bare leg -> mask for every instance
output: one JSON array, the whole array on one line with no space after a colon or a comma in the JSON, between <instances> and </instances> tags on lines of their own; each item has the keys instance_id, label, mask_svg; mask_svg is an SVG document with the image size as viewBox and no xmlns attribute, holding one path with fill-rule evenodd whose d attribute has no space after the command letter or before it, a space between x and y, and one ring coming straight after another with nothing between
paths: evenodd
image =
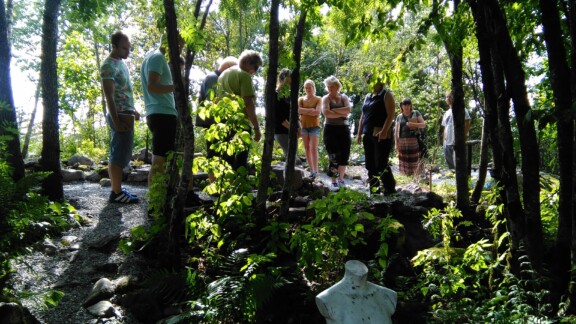
<instances>
[{"instance_id":1,"label":"bare leg","mask_svg":"<svg viewBox=\"0 0 576 324\"><path fill-rule=\"evenodd\" d=\"M318 147L319 137L317 136L310 136L309 141L310 161L309 159L310 168L311 168L313 172L318 172ZM307 151L307 159L308 157L308 149Z\"/></svg>"},{"instance_id":2,"label":"bare leg","mask_svg":"<svg viewBox=\"0 0 576 324\"><path fill-rule=\"evenodd\" d=\"M117 194L121 192L122 179L123 175L123 171L121 167L117 165L110 163L109 163L108 167L108 171L111 182L112 191Z\"/></svg>"},{"instance_id":3,"label":"bare leg","mask_svg":"<svg viewBox=\"0 0 576 324\"><path fill-rule=\"evenodd\" d=\"M338 178L339 181L344 181L344 177L346 170L346 165L339 165L338 168L339 177Z\"/></svg>"},{"instance_id":4,"label":"bare leg","mask_svg":"<svg viewBox=\"0 0 576 324\"><path fill-rule=\"evenodd\" d=\"M306 160L310 169L311 172L314 172L312 161L311 153L310 148L310 138L311 138L308 134L304 134L302 136L301 135L304 146L306 155Z\"/></svg>"},{"instance_id":5,"label":"bare leg","mask_svg":"<svg viewBox=\"0 0 576 324\"><path fill-rule=\"evenodd\" d=\"M164 165L166 161L166 157L156 155L152 155L152 162L151 169L148 176L148 185L150 186L153 178L156 173L165 171L164 170Z\"/></svg>"}]
</instances>

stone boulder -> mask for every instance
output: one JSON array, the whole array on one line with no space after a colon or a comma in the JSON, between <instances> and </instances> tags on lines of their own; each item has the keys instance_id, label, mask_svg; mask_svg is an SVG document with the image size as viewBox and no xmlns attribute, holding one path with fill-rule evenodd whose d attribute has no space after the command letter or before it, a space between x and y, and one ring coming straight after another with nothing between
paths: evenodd
<instances>
[{"instance_id":1,"label":"stone boulder","mask_svg":"<svg viewBox=\"0 0 576 324\"><path fill-rule=\"evenodd\" d=\"M283 161L272 166L272 172L276 175L271 181L273 185L283 186L285 177L284 178L284 173L285 165ZM303 177L304 179L304 170L298 167L295 167L294 174L292 179L292 190L299 190L304 184Z\"/></svg>"},{"instance_id":2,"label":"stone boulder","mask_svg":"<svg viewBox=\"0 0 576 324\"><path fill-rule=\"evenodd\" d=\"M91 166L92 166L96 163L93 160L88 157L84 155L80 155L76 154L71 157L70 158L67 163L67 165L72 167L76 167L80 165Z\"/></svg>"},{"instance_id":3,"label":"stone boulder","mask_svg":"<svg viewBox=\"0 0 576 324\"><path fill-rule=\"evenodd\" d=\"M83 171L79 170L69 169L61 169L61 174L63 178L63 182L82 181L85 179L85 175Z\"/></svg>"},{"instance_id":4,"label":"stone boulder","mask_svg":"<svg viewBox=\"0 0 576 324\"><path fill-rule=\"evenodd\" d=\"M104 300L113 296L116 288L115 284L110 280L106 278L102 278L96 282L93 287L89 295L86 299L83 304L84 307L88 307L93 305Z\"/></svg>"},{"instance_id":5,"label":"stone boulder","mask_svg":"<svg viewBox=\"0 0 576 324\"><path fill-rule=\"evenodd\" d=\"M28 309L18 304L14 303L6 303L0 302L0 323L7 324L40 324L40 322L32 315Z\"/></svg>"},{"instance_id":6,"label":"stone boulder","mask_svg":"<svg viewBox=\"0 0 576 324\"><path fill-rule=\"evenodd\" d=\"M142 161L145 163L150 164L151 162L152 156L152 152L150 152L145 148L143 148L133 154L132 156L132 160L137 160Z\"/></svg>"}]
</instances>

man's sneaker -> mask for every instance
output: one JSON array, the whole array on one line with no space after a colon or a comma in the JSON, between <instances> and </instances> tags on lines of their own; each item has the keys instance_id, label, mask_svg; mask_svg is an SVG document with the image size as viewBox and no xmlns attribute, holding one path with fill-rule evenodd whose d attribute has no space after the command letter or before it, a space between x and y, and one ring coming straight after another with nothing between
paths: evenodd
<instances>
[{"instance_id":1,"label":"man's sneaker","mask_svg":"<svg viewBox=\"0 0 576 324\"><path fill-rule=\"evenodd\" d=\"M138 198L130 194L127 190L123 189L122 190L121 192L117 194L112 191L109 198L109 202L114 203L122 203L126 204L137 203L139 202Z\"/></svg>"},{"instance_id":2,"label":"man's sneaker","mask_svg":"<svg viewBox=\"0 0 576 324\"><path fill-rule=\"evenodd\" d=\"M138 198L138 195L128 192L129 191L125 188L121 188L122 192L123 192L135 198Z\"/></svg>"}]
</instances>

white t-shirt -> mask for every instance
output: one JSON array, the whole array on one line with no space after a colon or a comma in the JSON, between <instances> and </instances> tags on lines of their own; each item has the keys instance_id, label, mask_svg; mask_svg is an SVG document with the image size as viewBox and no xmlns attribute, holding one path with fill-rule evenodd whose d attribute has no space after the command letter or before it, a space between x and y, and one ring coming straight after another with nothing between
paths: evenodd
<instances>
[{"instance_id":1,"label":"white t-shirt","mask_svg":"<svg viewBox=\"0 0 576 324\"><path fill-rule=\"evenodd\" d=\"M449 145L454 145L455 141L454 130L454 125L452 113L452 109L450 107L444 114L442 120L442 126L445 127L445 131L444 146ZM471 119L469 113L467 109L463 109L465 110L465 120L469 120Z\"/></svg>"}]
</instances>

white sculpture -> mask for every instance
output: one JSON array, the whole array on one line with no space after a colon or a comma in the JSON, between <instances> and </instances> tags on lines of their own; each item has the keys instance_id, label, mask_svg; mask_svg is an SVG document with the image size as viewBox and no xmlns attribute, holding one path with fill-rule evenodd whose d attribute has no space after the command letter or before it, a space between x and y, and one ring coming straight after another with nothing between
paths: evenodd
<instances>
[{"instance_id":1,"label":"white sculpture","mask_svg":"<svg viewBox=\"0 0 576 324\"><path fill-rule=\"evenodd\" d=\"M397 302L397 293L390 289L368 282L367 281L368 268L361 262L356 260L352 260L345 263L345 273L343 279L337 283L316 296L316 303L320 312L325 318L327 324L352 324L367 323L392 324L391 316L394 314Z\"/></svg>"}]
</instances>

